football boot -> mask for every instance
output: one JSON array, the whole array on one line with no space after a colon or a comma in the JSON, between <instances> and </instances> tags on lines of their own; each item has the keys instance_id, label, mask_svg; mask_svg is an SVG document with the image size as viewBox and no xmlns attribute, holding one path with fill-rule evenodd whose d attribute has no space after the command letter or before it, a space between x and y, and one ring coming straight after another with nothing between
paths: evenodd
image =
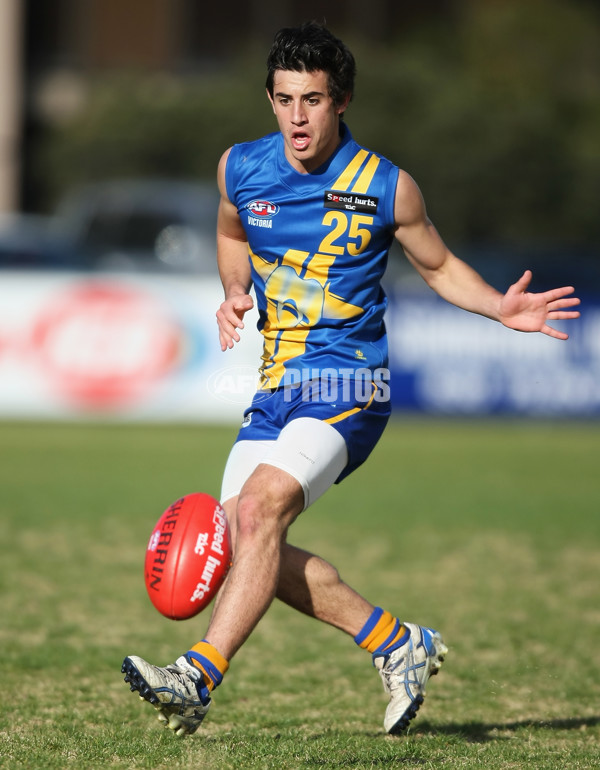
<instances>
[{"instance_id":1,"label":"football boot","mask_svg":"<svg viewBox=\"0 0 600 770\"><path fill-rule=\"evenodd\" d=\"M384 716L384 729L391 734L401 734L416 715L425 697L427 683L430 677L438 673L448 649L439 633L431 629L404 622L404 626L411 634L406 642L389 652L373 654L373 664L379 671L385 692L391 697Z\"/></svg>"},{"instance_id":2,"label":"football boot","mask_svg":"<svg viewBox=\"0 0 600 770\"><path fill-rule=\"evenodd\" d=\"M185 656L178 658L176 662L165 667L155 666L136 656L125 657L121 670L125 675L124 679L130 686L131 691L137 691L141 699L146 700L158 711L158 718L164 726L172 730L178 735L192 734L197 730L209 709L211 700L201 672L187 660Z\"/></svg>"}]
</instances>

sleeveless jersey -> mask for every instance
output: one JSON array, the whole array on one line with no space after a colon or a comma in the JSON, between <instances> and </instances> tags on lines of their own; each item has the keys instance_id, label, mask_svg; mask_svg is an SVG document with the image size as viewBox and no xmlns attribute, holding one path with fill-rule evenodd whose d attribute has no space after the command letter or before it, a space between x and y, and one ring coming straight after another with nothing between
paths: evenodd
<instances>
[{"instance_id":1,"label":"sleeveless jersey","mask_svg":"<svg viewBox=\"0 0 600 770\"><path fill-rule=\"evenodd\" d=\"M348 377L350 371L387 367L387 340L383 318L387 302L380 284L393 236L394 202L398 170L389 160L358 145L342 122L341 141L332 156L314 172L305 175L294 170L285 157L283 137L279 131L254 141L233 146L226 165L226 186L229 199L235 204L247 236L252 276L259 314L258 327L264 338L260 388L275 388L297 377L299 372L333 369Z\"/></svg>"}]
</instances>

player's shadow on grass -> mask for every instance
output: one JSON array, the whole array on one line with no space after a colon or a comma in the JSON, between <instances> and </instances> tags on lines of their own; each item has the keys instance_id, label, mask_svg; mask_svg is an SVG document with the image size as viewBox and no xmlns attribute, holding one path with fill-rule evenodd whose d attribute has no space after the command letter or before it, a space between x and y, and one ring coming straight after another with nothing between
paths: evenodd
<instances>
[{"instance_id":1,"label":"player's shadow on grass","mask_svg":"<svg viewBox=\"0 0 600 770\"><path fill-rule=\"evenodd\" d=\"M483 743L496 740L508 739L512 733L522 730L536 731L541 730L578 730L600 725L600 717L590 717L586 718L577 718L542 720L524 720L502 723L485 723L481 722L457 723L441 726L423 722L418 727L418 732L437 733L460 736L469 741L477 743Z\"/></svg>"}]
</instances>

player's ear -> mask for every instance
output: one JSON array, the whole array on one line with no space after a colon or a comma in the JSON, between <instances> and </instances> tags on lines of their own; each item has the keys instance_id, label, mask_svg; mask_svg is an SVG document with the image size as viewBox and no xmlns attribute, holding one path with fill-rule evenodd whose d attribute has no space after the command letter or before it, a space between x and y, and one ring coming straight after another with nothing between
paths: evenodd
<instances>
[{"instance_id":1,"label":"player's ear","mask_svg":"<svg viewBox=\"0 0 600 770\"><path fill-rule=\"evenodd\" d=\"M343 101L339 103L336 107L336 111L338 115L342 115L347 108L350 102L351 98L351 94L349 93L344 96Z\"/></svg>"},{"instance_id":2,"label":"player's ear","mask_svg":"<svg viewBox=\"0 0 600 770\"><path fill-rule=\"evenodd\" d=\"M267 96L272 107L274 113L275 115L275 110L274 101L268 89L266 89Z\"/></svg>"}]
</instances>

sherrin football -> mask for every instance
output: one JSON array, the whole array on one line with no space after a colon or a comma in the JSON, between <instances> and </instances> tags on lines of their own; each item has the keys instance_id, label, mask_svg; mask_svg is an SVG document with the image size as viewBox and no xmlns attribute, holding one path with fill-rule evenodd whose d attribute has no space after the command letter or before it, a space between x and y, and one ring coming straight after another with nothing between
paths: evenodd
<instances>
[{"instance_id":1,"label":"sherrin football","mask_svg":"<svg viewBox=\"0 0 600 770\"><path fill-rule=\"evenodd\" d=\"M230 534L226 517L222 507L216 499L206 493L194 493L182 497L168 507L158 521L150 537L145 558L145 583L148 594L155 608L166 617L175 620L183 620L198 614L213 600L231 565L231 547Z\"/></svg>"}]
</instances>

